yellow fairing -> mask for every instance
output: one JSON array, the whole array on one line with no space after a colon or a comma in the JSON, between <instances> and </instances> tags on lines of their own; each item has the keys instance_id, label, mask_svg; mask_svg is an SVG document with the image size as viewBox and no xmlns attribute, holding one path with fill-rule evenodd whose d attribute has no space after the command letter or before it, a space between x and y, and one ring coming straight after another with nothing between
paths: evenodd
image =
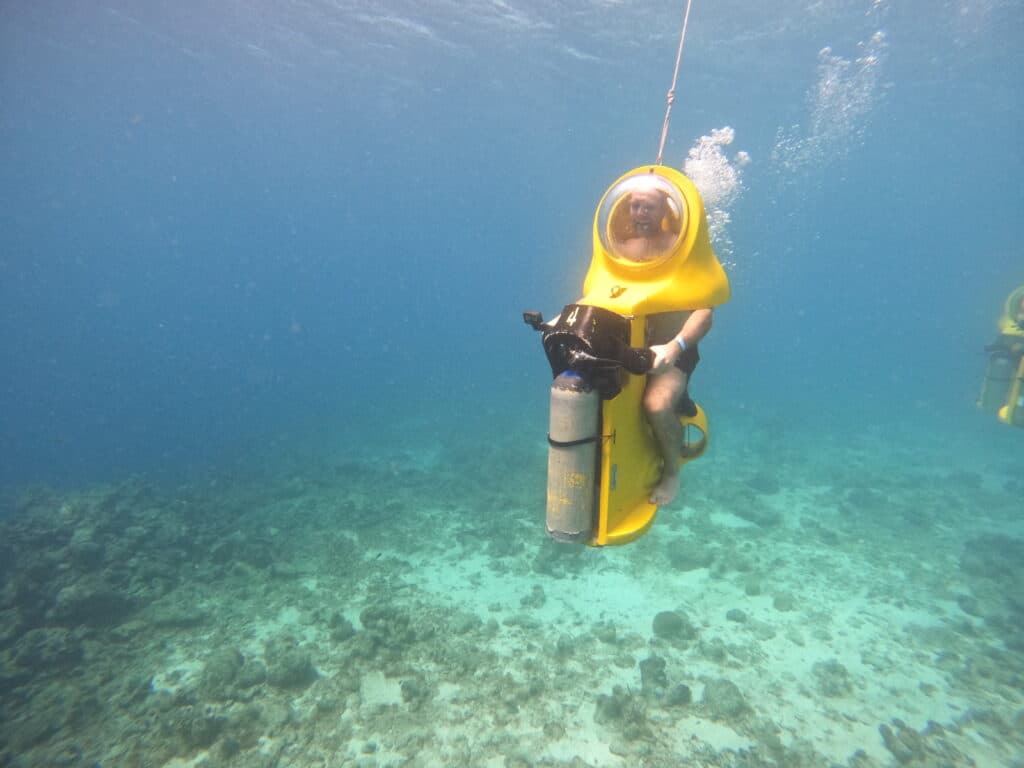
<instances>
[{"instance_id":1,"label":"yellow fairing","mask_svg":"<svg viewBox=\"0 0 1024 768\"><path fill-rule=\"evenodd\" d=\"M729 282L711 247L702 200L692 182L676 170L661 166L647 166L630 171L614 183L603 199L595 216L593 257L584 285L584 297L577 303L603 307L631 319L630 346L646 347L646 317L651 314L714 307L730 299ZM598 546L626 544L644 534L652 526L657 508L647 500L661 473L661 458L641 406L647 377L629 375L621 394L602 403L602 444L598 520L592 544ZM660 229L668 246L664 252L647 261L633 261L613 253L628 224L628 190L651 181L667 194L669 205ZM709 437L706 415L699 407L696 416L682 419L683 425L698 431L702 439L684 448L681 463L701 456Z\"/></svg>"},{"instance_id":2,"label":"yellow fairing","mask_svg":"<svg viewBox=\"0 0 1024 768\"><path fill-rule=\"evenodd\" d=\"M613 399L604 401L602 407L602 445L598 510L598 519L593 544L600 546L625 544L644 534L653 523L657 507L648 501L651 490L659 478L661 460L642 411L642 398L646 381L644 376L629 375L622 391ZM631 346L643 346L643 323L633 323L631 330Z\"/></svg>"},{"instance_id":3,"label":"yellow fairing","mask_svg":"<svg viewBox=\"0 0 1024 768\"><path fill-rule=\"evenodd\" d=\"M706 450L709 433L707 419L705 412L699 405L695 404L698 412L692 417L681 417L681 423L684 429L684 443L680 460L682 464L701 457ZM690 438L693 433L696 433L697 439L691 442Z\"/></svg>"},{"instance_id":4,"label":"yellow fairing","mask_svg":"<svg viewBox=\"0 0 1024 768\"><path fill-rule=\"evenodd\" d=\"M728 279L710 244L703 202L691 181L674 169L662 166L647 166L632 170L615 182L603 198L595 216L593 257L585 282L583 303L605 308L623 315L642 315L719 306L730 298ZM617 228L622 227L622 219L628 211L623 194L616 193L632 183L643 184L648 182L671 189L676 194L669 198L671 204L680 207L678 211L671 209L662 226L663 230L679 230L672 247L662 258L639 262L616 256L613 251Z\"/></svg>"},{"instance_id":5,"label":"yellow fairing","mask_svg":"<svg viewBox=\"0 0 1024 768\"><path fill-rule=\"evenodd\" d=\"M592 544L598 546L627 544L645 534L653 523L657 510L648 500L652 488L660 476L661 460L652 435L640 408L646 377L630 376L625 388L617 397L604 403L602 412L604 441L602 446L598 524ZM709 431L705 412L698 406L697 415L680 419L685 429L699 431L700 439L685 446L680 457L681 464L700 457L706 449Z\"/></svg>"}]
</instances>

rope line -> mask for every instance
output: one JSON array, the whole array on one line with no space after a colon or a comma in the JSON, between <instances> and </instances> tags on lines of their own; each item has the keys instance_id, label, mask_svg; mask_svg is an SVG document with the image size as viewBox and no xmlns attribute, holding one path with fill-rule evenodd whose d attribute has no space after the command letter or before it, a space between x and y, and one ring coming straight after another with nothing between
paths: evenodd
<instances>
[{"instance_id":1,"label":"rope line","mask_svg":"<svg viewBox=\"0 0 1024 768\"><path fill-rule=\"evenodd\" d=\"M692 0L687 0L675 65L672 83L667 95L667 105L656 162L658 165L662 165L663 153L669 126L671 112L675 97L675 92L688 23Z\"/></svg>"}]
</instances>

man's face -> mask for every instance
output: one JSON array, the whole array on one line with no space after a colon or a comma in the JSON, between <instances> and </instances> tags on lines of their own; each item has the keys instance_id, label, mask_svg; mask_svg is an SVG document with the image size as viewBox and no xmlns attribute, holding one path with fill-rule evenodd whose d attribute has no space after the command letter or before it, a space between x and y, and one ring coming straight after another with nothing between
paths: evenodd
<instances>
[{"instance_id":1,"label":"man's face","mask_svg":"<svg viewBox=\"0 0 1024 768\"><path fill-rule=\"evenodd\" d=\"M665 200L661 193L655 190L639 190L631 193L630 206L631 215L636 232L640 235L650 236L659 231L661 223L665 213Z\"/></svg>"}]
</instances>

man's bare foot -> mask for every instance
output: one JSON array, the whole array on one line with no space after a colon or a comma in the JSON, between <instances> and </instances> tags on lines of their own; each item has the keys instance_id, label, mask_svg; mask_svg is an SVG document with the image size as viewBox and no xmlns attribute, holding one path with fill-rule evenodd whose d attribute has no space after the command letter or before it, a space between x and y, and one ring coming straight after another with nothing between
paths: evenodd
<instances>
[{"instance_id":1,"label":"man's bare foot","mask_svg":"<svg viewBox=\"0 0 1024 768\"><path fill-rule=\"evenodd\" d=\"M666 470L659 481L652 490L649 499L650 503L660 506L668 505L673 501L678 492L679 486L679 472L678 469L674 472Z\"/></svg>"}]
</instances>

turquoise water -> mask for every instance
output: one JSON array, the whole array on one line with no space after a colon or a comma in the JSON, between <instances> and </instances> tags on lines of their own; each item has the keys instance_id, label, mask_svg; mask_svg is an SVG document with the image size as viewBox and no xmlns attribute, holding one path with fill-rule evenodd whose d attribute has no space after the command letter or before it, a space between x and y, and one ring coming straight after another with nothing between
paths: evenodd
<instances>
[{"instance_id":1,"label":"turquoise water","mask_svg":"<svg viewBox=\"0 0 1024 768\"><path fill-rule=\"evenodd\" d=\"M683 9L677 2L348 2L131 4L45 2L0 10L0 328L6 341L0 376L0 708L0 765L690 765L1022 765L1024 713L1022 434L974 406L1003 300L1024 278L1019 242L1024 8L1011 0L694 3L664 162L690 172L702 190L734 293L702 347L692 392L712 418L710 454L684 469L682 494L641 542L612 552L556 547L542 533L549 369L521 310L557 311L580 294L597 200L621 173L655 158Z\"/></svg>"}]
</instances>

